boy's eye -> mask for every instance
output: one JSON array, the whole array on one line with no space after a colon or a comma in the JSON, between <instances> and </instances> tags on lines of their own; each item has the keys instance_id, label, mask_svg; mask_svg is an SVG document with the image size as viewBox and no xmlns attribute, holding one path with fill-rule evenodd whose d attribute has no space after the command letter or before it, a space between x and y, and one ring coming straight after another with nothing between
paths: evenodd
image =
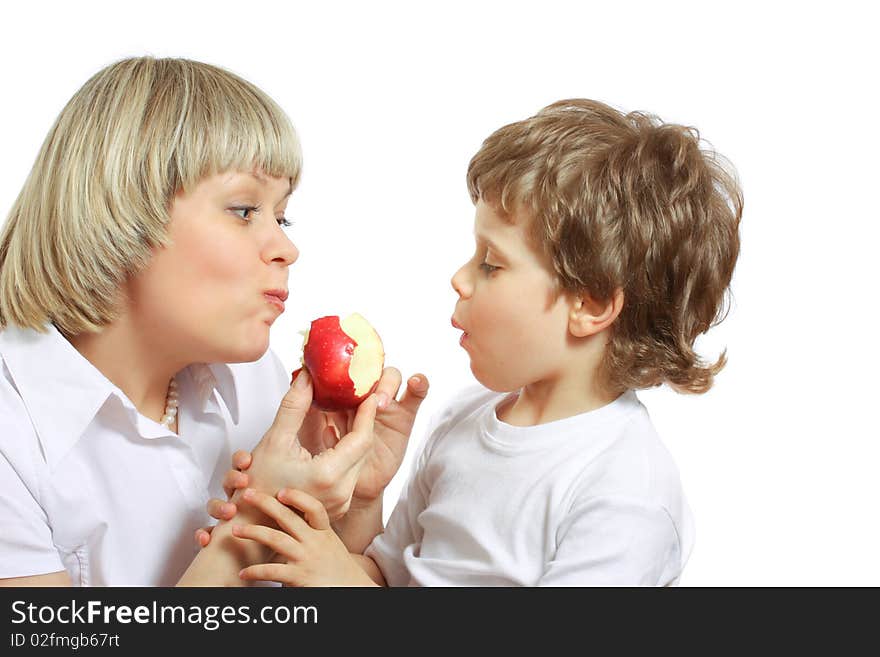
<instances>
[{"instance_id":1,"label":"boy's eye","mask_svg":"<svg viewBox=\"0 0 880 657\"><path fill-rule=\"evenodd\" d=\"M482 271L488 275L501 268L500 267L491 265L484 261L480 263L479 267Z\"/></svg>"}]
</instances>

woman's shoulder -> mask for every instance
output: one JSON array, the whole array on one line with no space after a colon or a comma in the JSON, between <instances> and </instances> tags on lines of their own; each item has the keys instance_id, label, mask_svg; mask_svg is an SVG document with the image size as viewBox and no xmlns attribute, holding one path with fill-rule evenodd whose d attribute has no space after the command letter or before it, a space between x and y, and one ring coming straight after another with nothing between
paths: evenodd
<instances>
[{"instance_id":1,"label":"woman's shoulder","mask_svg":"<svg viewBox=\"0 0 880 657\"><path fill-rule=\"evenodd\" d=\"M17 462L32 463L42 459L37 433L30 419L28 411L0 352L0 454L13 465Z\"/></svg>"}]
</instances>

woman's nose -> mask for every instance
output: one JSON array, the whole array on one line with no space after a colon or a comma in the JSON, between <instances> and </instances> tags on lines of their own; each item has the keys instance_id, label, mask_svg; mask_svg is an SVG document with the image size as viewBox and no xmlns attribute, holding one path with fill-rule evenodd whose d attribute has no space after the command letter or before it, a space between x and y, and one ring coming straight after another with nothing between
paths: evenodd
<instances>
[{"instance_id":1,"label":"woman's nose","mask_svg":"<svg viewBox=\"0 0 880 657\"><path fill-rule=\"evenodd\" d=\"M289 238L280 226L271 243L268 260L273 261L280 262L286 266L292 265L298 258L300 253L297 247Z\"/></svg>"}]
</instances>

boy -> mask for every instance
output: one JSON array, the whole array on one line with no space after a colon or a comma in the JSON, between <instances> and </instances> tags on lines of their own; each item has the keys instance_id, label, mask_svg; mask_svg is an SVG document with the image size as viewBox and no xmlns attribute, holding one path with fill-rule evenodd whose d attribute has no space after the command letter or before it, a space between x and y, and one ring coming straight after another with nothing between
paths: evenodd
<instances>
[{"instance_id":1,"label":"boy","mask_svg":"<svg viewBox=\"0 0 880 657\"><path fill-rule=\"evenodd\" d=\"M677 585L693 543L692 521L675 465L633 390L667 383L680 392L705 393L726 361L723 353L715 364L702 363L693 348L695 339L720 320L738 252L742 197L736 182L712 153L701 151L697 132L641 113L623 114L600 102L568 99L549 106L533 117L501 128L487 139L469 165L468 186L476 207L474 255L451 279L459 298L452 318L481 387L462 392L434 422L411 477L383 532L380 504L358 511L337 537L319 503L300 491L281 490L276 498L249 489L245 498L275 519L282 531L249 525L234 527L233 534L271 546L287 563L251 566L240 573L244 579L270 579L293 585ZM304 520L283 504L304 511Z\"/></svg>"}]
</instances>

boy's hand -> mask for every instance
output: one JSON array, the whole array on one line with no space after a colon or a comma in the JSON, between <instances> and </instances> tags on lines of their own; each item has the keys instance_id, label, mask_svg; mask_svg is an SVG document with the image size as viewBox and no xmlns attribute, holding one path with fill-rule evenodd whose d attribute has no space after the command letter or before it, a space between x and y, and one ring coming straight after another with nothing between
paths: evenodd
<instances>
[{"instance_id":1,"label":"boy's hand","mask_svg":"<svg viewBox=\"0 0 880 657\"><path fill-rule=\"evenodd\" d=\"M275 552L284 562L252 565L242 570L239 575L243 580L274 581L290 586L376 586L373 581L351 556L345 546L331 528L327 512L318 500L302 491L288 489L280 490L276 498L252 489L247 489L242 498L278 524L279 530L260 525L234 525L232 531L235 537L256 541ZM286 507L285 503L303 512L303 517Z\"/></svg>"},{"instance_id":2,"label":"boy's hand","mask_svg":"<svg viewBox=\"0 0 880 657\"><path fill-rule=\"evenodd\" d=\"M230 501L236 490L245 489L249 484L249 478L247 474L240 471L249 468L252 459L251 454L243 450L234 452L232 459L233 469L228 470L222 483L224 491L227 496L227 501L211 498L206 505L206 510L210 516L218 520L231 520L236 514L238 510L237 505ZM204 527L196 530L195 535L196 542L203 548L210 544L212 527Z\"/></svg>"}]
</instances>

